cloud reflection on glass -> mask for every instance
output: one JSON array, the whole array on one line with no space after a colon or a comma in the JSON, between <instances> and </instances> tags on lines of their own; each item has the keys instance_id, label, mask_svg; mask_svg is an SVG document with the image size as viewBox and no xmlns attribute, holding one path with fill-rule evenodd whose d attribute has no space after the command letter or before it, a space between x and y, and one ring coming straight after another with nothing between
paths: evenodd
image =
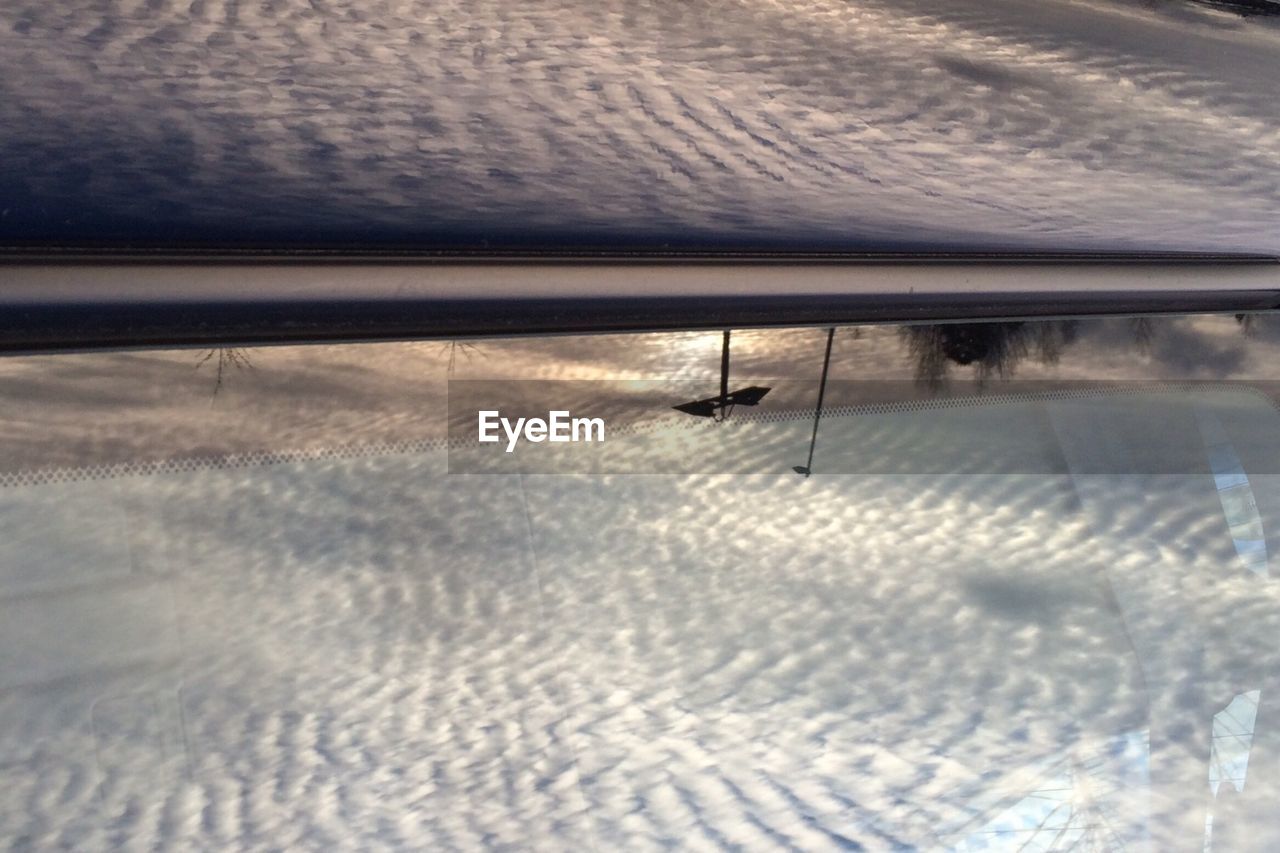
<instances>
[{"instance_id":1,"label":"cloud reflection on glass","mask_svg":"<svg viewBox=\"0 0 1280 853\"><path fill-rule=\"evenodd\" d=\"M1280 416L1258 396L1247 410L1190 403L1178 420L1158 409L1071 397L1004 420L1006 433L1041 430L1054 470L1039 474L823 475L856 429L826 417L811 479L795 477L787 454L807 448L809 420L768 422L710 427L779 435L776 476L449 476L443 448L388 446L390 439L439 436L446 376L717 376L720 334L483 342L470 360L426 343L252 350L253 370L227 371L220 386L194 352L25 358L0 361L1 412L0 565L0 821L6 842L42 847L197 846L612 849L649 847L1059 849L1071 846L1268 850L1280 770L1276 593L1255 545L1280 531L1280 475L1269 473ZM1270 377L1280 341L1265 318L1198 317L1156 320L1137 330L1128 320L1081 320L1065 341L1058 326L1009 329L1000 371L954 357L941 378L920 371L922 339L892 328L838 329L832 341L833 374L899 378L916 388L981 376L985 394L1014 386L1007 377L1183 378L1187 358L1223 378ZM816 379L827 333L814 329L735 334L734 375ZM98 464L293 447L317 449L312 458L144 469L105 478ZM1195 451L1198 472L1153 475L1134 462L1177 446ZM866 447L896 453L892 434L862 433ZM366 452L323 455L355 432ZM998 418L970 443L1000 448ZM904 425L930 423L925 409L900 414ZM988 324L965 341L997 337ZM1143 412L1162 428L1135 429Z\"/></svg>"}]
</instances>

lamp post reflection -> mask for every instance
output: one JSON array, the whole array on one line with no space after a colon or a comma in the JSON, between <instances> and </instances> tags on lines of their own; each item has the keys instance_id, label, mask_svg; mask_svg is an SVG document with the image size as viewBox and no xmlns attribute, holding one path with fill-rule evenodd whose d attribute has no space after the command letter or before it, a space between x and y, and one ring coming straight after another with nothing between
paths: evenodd
<instances>
[{"instance_id":1,"label":"lamp post reflection","mask_svg":"<svg viewBox=\"0 0 1280 853\"><path fill-rule=\"evenodd\" d=\"M693 416L710 418L717 423L727 419L736 405L756 406L771 389L767 387L751 386L731 392L728 389L730 362L730 348L731 334L730 330L724 330L721 359L720 390L719 395L673 406L674 409Z\"/></svg>"},{"instance_id":2,"label":"lamp post reflection","mask_svg":"<svg viewBox=\"0 0 1280 853\"><path fill-rule=\"evenodd\" d=\"M834 332L834 327L828 329L827 338L813 428L807 461L804 466L792 466L795 472L807 478L812 474L812 465L822 410L829 368Z\"/></svg>"}]
</instances>

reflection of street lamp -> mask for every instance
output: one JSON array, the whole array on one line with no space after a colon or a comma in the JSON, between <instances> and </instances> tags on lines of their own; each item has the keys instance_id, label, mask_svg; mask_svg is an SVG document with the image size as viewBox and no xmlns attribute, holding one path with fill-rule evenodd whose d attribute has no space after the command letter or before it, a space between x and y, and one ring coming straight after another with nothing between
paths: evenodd
<instances>
[{"instance_id":1,"label":"reflection of street lamp","mask_svg":"<svg viewBox=\"0 0 1280 853\"><path fill-rule=\"evenodd\" d=\"M753 386L729 392L728 385L730 358L730 330L725 330L723 334L723 342L721 363L720 394L715 397L707 398L677 405L672 408L687 414L700 417L708 417L718 422L726 420L735 405L756 406L771 389L766 387Z\"/></svg>"},{"instance_id":2,"label":"reflection of street lamp","mask_svg":"<svg viewBox=\"0 0 1280 853\"><path fill-rule=\"evenodd\" d=\"M834 331L834 326L828 330L826 346L812 434L807 463L803 466L793 466L793 470L807 478L812 474L812 465L822 408L829 367Z\"/></svg>"}]
</instances>

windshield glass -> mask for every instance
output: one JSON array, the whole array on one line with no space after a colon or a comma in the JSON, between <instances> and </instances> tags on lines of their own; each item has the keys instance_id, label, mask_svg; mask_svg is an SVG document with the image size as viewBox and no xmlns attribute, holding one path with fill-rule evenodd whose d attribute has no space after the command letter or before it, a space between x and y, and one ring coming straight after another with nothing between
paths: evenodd
<instances>
[{"instance_id":1,"label":"windshield glass","mask_svg":"<svg viewBox=\"0 0 1280 853\"><path fill-rule=\"evenodd\" d=\"M1277 849L1280 785L1280 594L1271 579L1280 521L1280 317L1206 315L14 356L0 362L0 841L17 847L711 849Z\"/></svg>"}]
</instances>

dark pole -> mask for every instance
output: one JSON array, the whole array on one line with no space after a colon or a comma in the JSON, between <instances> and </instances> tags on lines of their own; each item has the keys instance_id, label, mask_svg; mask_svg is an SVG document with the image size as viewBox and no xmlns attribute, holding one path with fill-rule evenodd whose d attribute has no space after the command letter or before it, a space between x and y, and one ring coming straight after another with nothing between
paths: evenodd
<instances>
[{"instance_id":1,"label":"dark pole","mask_svg":"<svg viewBox=\"0 0 1280 853\"><path fill-rule=\"evenodd\" d=\"M822 409L828 373L834 333L834 327L828 329L828 333L823 366L812 434L807 463L803 468L796 466L793 470L807 478L811 475L811 470Z\"/></svg>"},{"instance_id":2,"label":"dark pole","mask_svg":"<svg viewBox=\"0 0 1280 853\"><path fill-rule=\"evenodd\" d=\"M720 394L721 400L727 400L728 396L728 387L730 356L730 330L723 331L723 344L721 364L721 375Z\"/></svg>"}]
</instances>

